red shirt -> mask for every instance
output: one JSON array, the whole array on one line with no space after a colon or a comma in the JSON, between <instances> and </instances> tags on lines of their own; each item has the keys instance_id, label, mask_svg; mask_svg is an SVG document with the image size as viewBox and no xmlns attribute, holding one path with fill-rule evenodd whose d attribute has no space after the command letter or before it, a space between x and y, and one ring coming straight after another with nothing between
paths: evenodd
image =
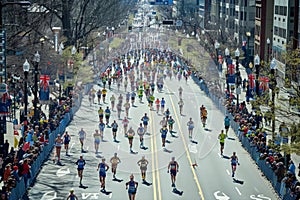
<instances>
[{"instance_id":1,"label":"red shirt","mask_svg":"<svg viewBox=\"0 0 300 200\"><path fill-rule=\"evenodd\" d=\"M29 166L27 163L23 163L22 167L23 171L22 169L22 175L27 174L29 174L30 167Z\"/></svg>"}]
</instances>

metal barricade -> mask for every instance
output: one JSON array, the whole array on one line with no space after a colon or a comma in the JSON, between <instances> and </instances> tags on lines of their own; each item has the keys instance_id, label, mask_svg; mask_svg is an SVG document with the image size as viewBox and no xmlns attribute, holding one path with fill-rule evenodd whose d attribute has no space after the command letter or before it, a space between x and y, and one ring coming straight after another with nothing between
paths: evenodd
<instances>
[{"instance_id":1,"label":"metal barricade","mask_svg":"<svg viewBox=\"0 0 300 200\"><path fill-rule=\"evenodd\" d=\"M42 151L41 151L36 159L31 166L31 178L29 178L28 183L29 183L27 187L28 187L33 184L45 160L47 160L54 146L54 141L58 134L62 134L65 130L72 118L71 116L79 109L82 97L82 94L79 94L79 96L78 101L75 101L75 107L73 111L73 107L68 114L67 112L64 117L60 122L59 126L49 134L48 144L44 144ZM14 200L21 199L24 195L27 189L25 186L24 179L25 178L21 177L19 182L17 182L16 187L12 189L10 194L9 196L9 200Z\"/></svg>"}]
</instances>

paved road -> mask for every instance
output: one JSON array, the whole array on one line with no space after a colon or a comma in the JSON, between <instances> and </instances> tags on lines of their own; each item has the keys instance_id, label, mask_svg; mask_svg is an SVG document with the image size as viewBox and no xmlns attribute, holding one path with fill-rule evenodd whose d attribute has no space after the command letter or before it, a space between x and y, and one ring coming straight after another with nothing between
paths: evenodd
<instances>
[{"instance_id":1,"label":"paved road","mask_svg":"<svg viewBox=\"0 0 300 200\"><path fill-rule=\"evenodd\" d=\"M162 115L150 110L144 97L144 103L136 102L137 107L131 107L129 113L130 121L129 125L136 130L144 113L147 113L150 118L148 130L150 134L145 136L145 145L150 148L146 150L139 149L139 140L135 135L133 149L139 153L135 154L129 153L128 139L124 137L121 120L117 120L119 127L117 139L121 142L117 143L113 142L111 128L106 128L104 135L105 142L100 144L100 154L95 154L93 136L94 130L98 128L98 112L99 104L89 105L87 95L83 99L82 105L67 129L72 136L70 156L62 156L63 166L55 165L50 158L42 168L35 184L29 192L30 199L65 199L70 189L74 188L80 199L127 199L125 184L132 172L135 176L135 180L140 182L136 198L145 200L152 199L156 200L167 199L218 199L222 200L251 199L278 199L271 186L262 176L248 154L242 147L231 130L225 145L225 155L229 158L233 151L237 152L241 164L237 169L236 178L238 183L234 182L231 176L230 160L219 156L219 143L217 137L223 126L224 115L220 112L190 78L187 82L167 79L162 93L155 92L155 98L166 98L166 108L170 109L171 114L176 122L174 126L176 138L168 135L167 149L171 152L164 152L159 131L160 127L159 123L162 118ZM106 190L113 192L107 195L99 192L100 186L97 169L97 165L103 157L109 160L116 151L122 162L118 165L117 178L125 180L120 182L112 181L112 173L108 172L106 184ZM182 196L176 194L172 192L170 176L167 172L167 165L173 155L180 165L176 183L177 189L184 192ZM147 186L142 184L137 161L144 155L149 161L147 180L153 185ZM84 172L83 184L89 187L85 189L80 188L75 162L82 154L87 163ZM199 107L203 104L208 108L208 118L206 130L202 127L199 117ZM77 132L82 128L89 134L85 143L86 153L81 153ZM186 123L191 116L196 124L192 143L188 137ZM179 113L178 104L178 89L180 85L183 89L183 99L185 104L182 117ZM121 93L125 95L123 88L119 93L114 85L112 90L107 93L109 98L113 93L117 97ZM113 112L110 120L117 119L117 113ZM192 167L193 163L197 163L198 167ZM95 85L93 89L98 90L99 86ZM102 104L103 108L110 104ZM123 111L121 118L125 117Z\"/></svg>"}]
</instances>

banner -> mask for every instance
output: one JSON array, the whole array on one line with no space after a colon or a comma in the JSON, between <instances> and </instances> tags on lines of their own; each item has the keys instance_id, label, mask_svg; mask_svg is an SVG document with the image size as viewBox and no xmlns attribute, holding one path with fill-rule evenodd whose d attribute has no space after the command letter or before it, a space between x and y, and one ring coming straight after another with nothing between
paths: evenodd
<instances>
[{"instance_id":1,"label":"banner","mask_svg":"<svg viewBox=\"0 0 300 200\"><path fill-rule=\"evenodd\" d=\"M50 76L48 75L41 75L40 78L40 90L39 90L40 92L39 96L41 101L48 101L50 97L50 89L49 84Z\"/></svg>"}]
</instances>

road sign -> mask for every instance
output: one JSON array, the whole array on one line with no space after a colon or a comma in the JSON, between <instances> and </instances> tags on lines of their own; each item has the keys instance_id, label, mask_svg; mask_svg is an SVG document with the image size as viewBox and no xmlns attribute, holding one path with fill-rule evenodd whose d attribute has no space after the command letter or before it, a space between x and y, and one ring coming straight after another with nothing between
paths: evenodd
<instances>
[{"instance_id":1,"label":"road sign","mask_svg":"<svg viewBox=\"0 0 300 200\"><path fill-rule=\"evenodd\" d=\"M176 22L176 26L179 27L181 27L183 24L182 20L177 20Z\"/></svg>"},{"instance_id":2,"label":"road sign","mask_svg":"<svg viewBox=\"0 0 300 200\"><path fill-rule=\"evenodd\" d=\"M173 5L173 0L156 0L149 2L150 4L151 5Z\"/></svg>"}]
</instances>

